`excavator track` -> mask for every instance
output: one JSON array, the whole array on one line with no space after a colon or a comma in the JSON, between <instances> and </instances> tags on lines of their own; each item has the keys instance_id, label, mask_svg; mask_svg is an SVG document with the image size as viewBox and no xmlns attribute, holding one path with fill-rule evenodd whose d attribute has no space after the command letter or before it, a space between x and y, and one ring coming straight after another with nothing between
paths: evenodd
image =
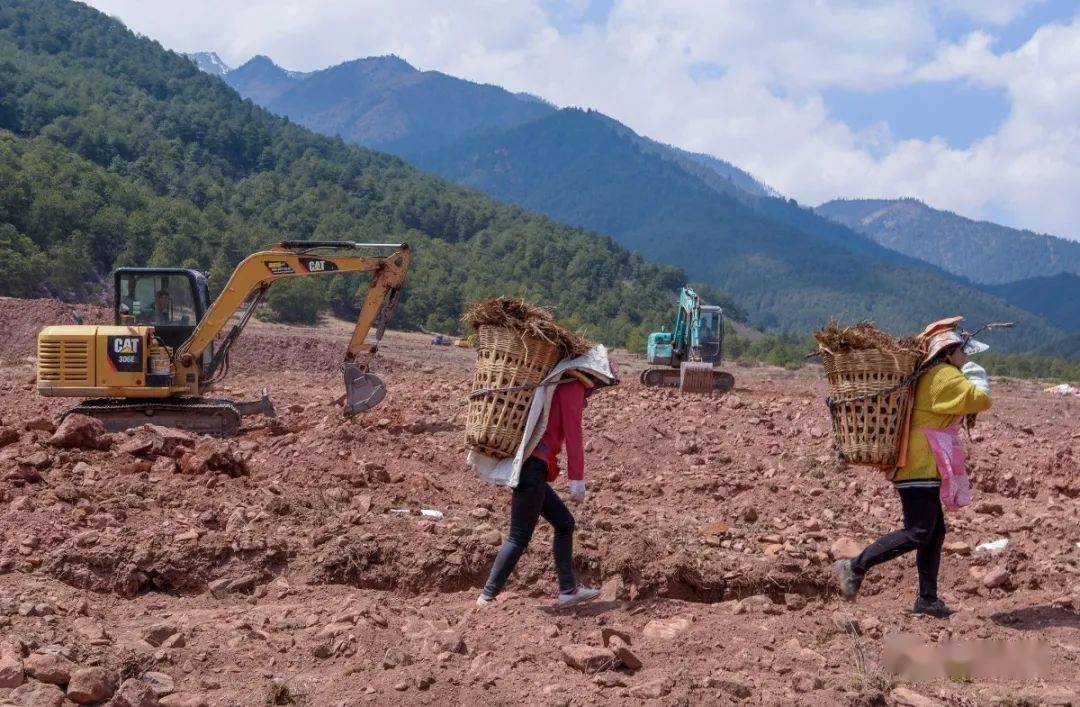
<instances>
[{"instance_id":1,"label":"excavator track","mask_svg":"<svg viewBox=\"0 0 1080 707\"><path fill-rule=\"evenodd\" d=\"M61 417L76 413L83 414L101 420L109 432L118 432L148 423L187 430L196 433L223 437L234 436L239 432L241 424L241 413L234 402L227 399L203 398L169 398L161 400L144 400L136 401L120 399L101 398L87 400L65 411Z\"/></svg>"},{"instance_id":2,"label":"excavator track","mask_svg":"<svg viewBox=\"0 0 1080 707\"><path fill-rule=\"evenodd\" d=\"M724 394L731 391L734 387L734 377L729 373L712 369L712 390L687 391L683 384L683 378L681 369L669 368L652 368L644 370L640 375L639 380L645 387L662 387L679 388L686 392L695 392Z\"/></svg>"}]
</instances>

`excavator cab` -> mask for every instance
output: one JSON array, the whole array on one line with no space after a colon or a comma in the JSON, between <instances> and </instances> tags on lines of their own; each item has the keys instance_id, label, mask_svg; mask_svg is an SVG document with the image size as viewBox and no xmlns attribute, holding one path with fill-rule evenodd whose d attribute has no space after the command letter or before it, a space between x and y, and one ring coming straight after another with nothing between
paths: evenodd
<instances>
[{"instance_id":1,"label":"excavator cab","mask_svg":"<svg viewBox=\"0 0 1080 707\"><path fill-rule=\"evenodd\" d=\"M202 273L192 269L164 267L160 268L120 267L114 273L115 309L114 323L118 325L153 325L155 337L165 345L174 350L190 338L211 304L207 279ZM204 370L210 365L214 355L213 344L209 344L200 361Z\"/></svg>"},{"instance_id":2,"label":"excavator cab","mask_svg":"<svg viewBox=\"0 0 1080 707\"><path fill-rule=\"evenodd\" d=\"M717 306L702 305L697 325L697 344L700 362L717 363L721 357L723 337L723 321L721 308Z\"/></svg>"},{"instance_id":3,"label":"excavator cab","mask_svg":"<svg viewBox=\"0 0 1080 707\"><path fill-rule=\"evenodd\" d=\"M205 276L194 270L179 268L147 268L126 267L115 270L115 325L153 325L155 334L163 343L171 348L178 347L191 336L211 303Z\"/></svg>"}]
</instances>

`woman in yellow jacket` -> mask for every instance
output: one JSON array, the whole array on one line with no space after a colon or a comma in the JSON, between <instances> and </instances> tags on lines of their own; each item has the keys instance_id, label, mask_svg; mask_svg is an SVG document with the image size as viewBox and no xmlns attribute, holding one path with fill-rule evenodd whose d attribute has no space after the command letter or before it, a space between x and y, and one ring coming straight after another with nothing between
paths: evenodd
<instances>
[{"instance_id":1,"label":"woman in yellow jacket","mask_svg":"<svg viewBox=\"0 0 1080 707\"><path fill-rule=\"evenodd\" d=\"M990 409L991 403L985 370L967 360L964 338L952 328L934 335L929 344L925 371L917 382L905 465L894 473L893 482L899 493L903 512L904 527L883 536L867 547L855 559L838 561L837 572L841 590L846 599L854 599L866 573L873 566L893 559L914 550L919 578L919 594L914 604L913 612L943 618L953 613L937 595L937 580L946 527L940 496L942 480L938 467L939 450L934 447L924 430L933 434L958 434L958 421L967 415Z\"/></svg>"}]
</instances>

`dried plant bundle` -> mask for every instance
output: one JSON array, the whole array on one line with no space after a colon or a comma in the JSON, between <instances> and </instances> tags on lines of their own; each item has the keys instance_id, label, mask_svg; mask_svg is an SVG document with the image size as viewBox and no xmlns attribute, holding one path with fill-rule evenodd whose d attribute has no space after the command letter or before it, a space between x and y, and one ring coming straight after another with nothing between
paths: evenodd
<instances>
[{"instance_id":1,"label":"dried plant bundle","mask_svg":"<svg viewBox=\"0 0 1080 707\"><path fill-rule=\"evenodd\" d=\"M474 302L469 306L462 319L465 324L474 328L485 326L501 327L549 342L558 347L563 357L581 355L596 345L584 337L571 331L558 323L550 311L519 298L500 297L492 299Z\"/></svg>"},{"instance_id":2,"label":"dried plant bundle","mask_svg":"<svg viewBox=\"0 0 1080 707\"><path fill-rule=\"evenodd\" d=\"M834 318L824 327L814 332L814 336L821 348L834 354L849 351L870 349L888 352L906 352L921 353L921 345L915 337L905 337L898 339L878 327L871 321L863 321L847 326L840 326Z\"/></svg>"}]
</instances>

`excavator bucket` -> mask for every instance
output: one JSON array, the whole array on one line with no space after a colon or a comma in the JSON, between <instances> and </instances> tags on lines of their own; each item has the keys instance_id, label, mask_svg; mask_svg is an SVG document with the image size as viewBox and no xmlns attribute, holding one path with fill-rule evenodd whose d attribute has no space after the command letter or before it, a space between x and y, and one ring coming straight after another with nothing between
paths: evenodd
<instances>
[{"instance_id":1,"label":"excavator bucket","mask_svg":"<svg viewBox=\"0 0 1080 707\"><path fill-rule=\"evenodd\" d=\"M386 386L380 377L364 370L361 366L354 364L347 364L343 367L346 392L344 407L347 414L356 414L373 408L383 401L386 394Z\"/></svg>"}]
</instances>

